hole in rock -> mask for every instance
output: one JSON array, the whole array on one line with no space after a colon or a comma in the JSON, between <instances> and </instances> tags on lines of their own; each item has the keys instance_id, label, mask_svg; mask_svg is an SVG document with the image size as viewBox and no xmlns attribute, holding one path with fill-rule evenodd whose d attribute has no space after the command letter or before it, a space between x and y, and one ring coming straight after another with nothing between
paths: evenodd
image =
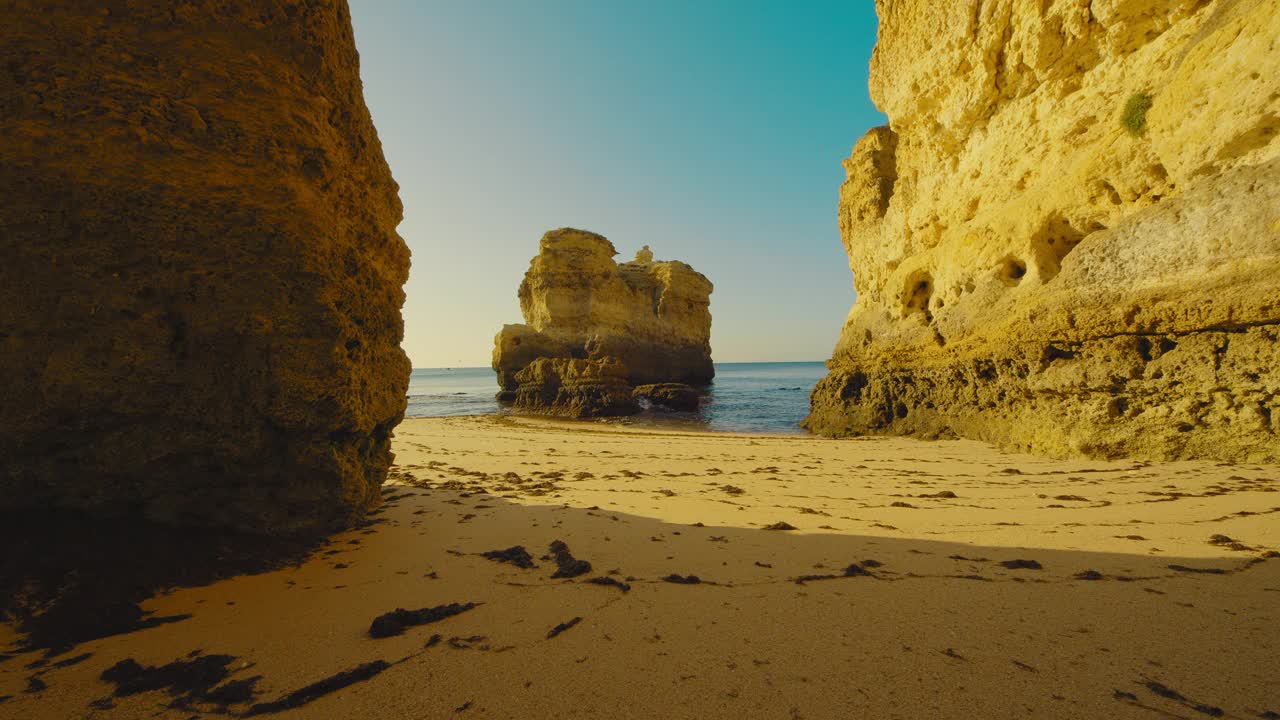
<instances>
[{"instance_id":1,"label":"hole in rock","mask_svg":"<svg viewBox=\"0 0 1280 720\"><path fill-rule=\"evenodd\" d=\"M918 271L908 277L904 288L902 313L903 317L916 313L922 314L927 324L932 321L932 314L929 308L934 289L932 277L928 272Z\"/></svg>"},{"instance_id":2,"label":"hole in rock","mask_svg":"<svg viewBox=\"0 0 1280 720\"><path fill-rule=\"evenodd\" d=\"M1152 345L1150 340L1146 337L1138 338L1137 345L1137 351L1144 361L1149 362L1154 358L1151 352Z\"/></svg>"},{"instance_id":3,"label":"hole in rock","mask_svg":"<svg viewBox=\"0 0 1280 720\"><path fill-rule=\"evenodd\" d=\"M1117 418L1126 414L1129 406L1128 401L1122 398L1115 398L1109 403L1107 411L1110 418Z\"/></svg>"},{"instance_id":4,"label":"hole in rock","mask_svg":"<svg viewBox=\"0 0 1280 720\"><path fill-rule=\"evenodd\" d=\"M1167 337L1160 338L1158 342L1154 342L1150 337L1140 337L1136 342L1136 349L1145 362L1149 362L1158 357L1173 350L1177 347L1177 343L1173 340Z\"/></svg>"},{"instance_id":5,"label":"hole in rock","mask_svg":"<svg viewBox=\"0 0 1280 720\"><path fill-rule=\"evenodd\" d=\"M994 380L997 376L997 370L991 363L985 362L976 364L974 373L979 380L988 381Z\"/></svg>"},{"instance_id":6,"label":"hole in rock","mask_svg":"<svg viewBox=\"0 0 1280 720\"><path fill-rule=\"evenodd\" d=\"M1008 256L999 263L997 275L1000 280L1006 285L1010 287L1017 286L1025 275L1027 268L1025 262L1012 256Z\"/></svg>"}]
</instances>

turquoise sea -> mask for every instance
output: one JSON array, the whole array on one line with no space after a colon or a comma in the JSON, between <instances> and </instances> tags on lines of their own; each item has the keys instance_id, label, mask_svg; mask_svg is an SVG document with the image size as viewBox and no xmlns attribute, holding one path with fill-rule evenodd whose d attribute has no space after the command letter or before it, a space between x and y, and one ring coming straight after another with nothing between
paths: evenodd
<instances>
[{"instance_id":1,"label":"turquoise sea","mask_svg":"<svg viewBox=\"0 0 1280 720\"><path fill-rule=\"evenodd\" d=\"M626 423L661 424L691 424L705 429L733 432L779 433L804 432L797 424L807 415L809 392L826 371L823 362L791 362L787 363L716 363L716 376L707 400L697 414L649 410L637 416L617 420ZM430 417L491 414L506 412L493 398L498 389L494 373L490 368L424 368L412 370L408 393L407 417Z\"/></svg>"}]
</instances>

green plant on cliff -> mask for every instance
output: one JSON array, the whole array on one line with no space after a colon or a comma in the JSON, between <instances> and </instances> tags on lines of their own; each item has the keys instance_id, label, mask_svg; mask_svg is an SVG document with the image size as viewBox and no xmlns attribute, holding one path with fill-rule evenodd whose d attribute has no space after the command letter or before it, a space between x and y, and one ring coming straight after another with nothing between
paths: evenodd
<instances>
[{"instance_id":1,"label":"green plant on cliff","mask_svg":"<svg viewBox=\"0 0 1280 720\"><path fill-rule=\"evenodd\" d=\"M1153 103L1153 98L1150 94L1143 92L1132 94L1128 99L1121 116L1121 124L1129 134L1135 137L1141 136L1144 132L1146 127L1146 116Z\"/></svg>"}]
</instances>

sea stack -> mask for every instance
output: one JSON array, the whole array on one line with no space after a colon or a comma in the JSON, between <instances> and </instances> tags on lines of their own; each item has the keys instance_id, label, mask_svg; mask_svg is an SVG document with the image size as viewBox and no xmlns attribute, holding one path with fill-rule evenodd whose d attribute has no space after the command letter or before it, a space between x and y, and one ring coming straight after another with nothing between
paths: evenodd
<instances>
[{"instance_id":1,"label":"sea stack","mask_svg":"<svg viewBox=\"0 0 1280 720\"><path fill-rule=\"evenodd\" d=\"M1007 447L1058 456L1280 461L1280 140L1280 2L1152 2L1135 3L1003 2L901 3L878 0L881 28L871 64L870 94L890 121L856 142L840 193L839 224L858 294L824 378L814 390L807 428L829 434L890 433L989 440Z\"/></svg>"},{"instance_id":2,"label":"sea stack","mask_svg":"<svg viewBox=\"0 0 1280 720\"><path fill-rule=\"evenodd\" d=\"M78 508L93 516L115 515L260 532L310 530L350 524L376 502L391 459L390 435L404 412L409 363L400 346L408 250L396 231L403 210L363 97L348 8L344 0L297 3L90 3L21 1L6 11L0 35L1 163L0 182L0 361L7 397L0 405L0 509Z\"/></svg>"},{"instance_id":3,"label":"sea stack","mask_svg":"<svg viewBox=\"0 0 1280 720\"><path fill-rule=\"evenodd\" d=\"M506 325L496 336L492 362L500 387L499 398L523 410L581 417L630 414L640 409L634 386L671 383L694 387L707 385L715 375L711 359L709 298L714 285L684 262L656 261L646 245L631 262L615 263L616 248L605 237L588 231L564 228L545 233L518 292L525 324Z\"/></svg>"}]
</instances>

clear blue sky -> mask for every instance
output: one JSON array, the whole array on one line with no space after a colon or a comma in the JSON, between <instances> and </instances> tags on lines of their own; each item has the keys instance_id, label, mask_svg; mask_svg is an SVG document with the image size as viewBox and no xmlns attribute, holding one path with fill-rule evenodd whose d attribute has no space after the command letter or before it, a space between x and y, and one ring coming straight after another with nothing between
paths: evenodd
<instances>
[{"instance_id":1,"label":"clear blue sky","mask_svg":"<svg viewBox=\"0 0 1280 720\"><path fill-rule=\"evenodd\" d=\"M400 232L414 253L407 293L405 347L415 367L488 365L493 337L503 323L521 322L516 290L543 231L568 225L609 236L625 260L647 243L659 259L683 259L714 281L712 355L717 362L827 359L855 295L835 220L842 160L865 130L886 121L867 98L867 67L877 28L872 1L817 2L554 0L350 0L366 96L406 209Z\"/></svg>"}]
</instances>

